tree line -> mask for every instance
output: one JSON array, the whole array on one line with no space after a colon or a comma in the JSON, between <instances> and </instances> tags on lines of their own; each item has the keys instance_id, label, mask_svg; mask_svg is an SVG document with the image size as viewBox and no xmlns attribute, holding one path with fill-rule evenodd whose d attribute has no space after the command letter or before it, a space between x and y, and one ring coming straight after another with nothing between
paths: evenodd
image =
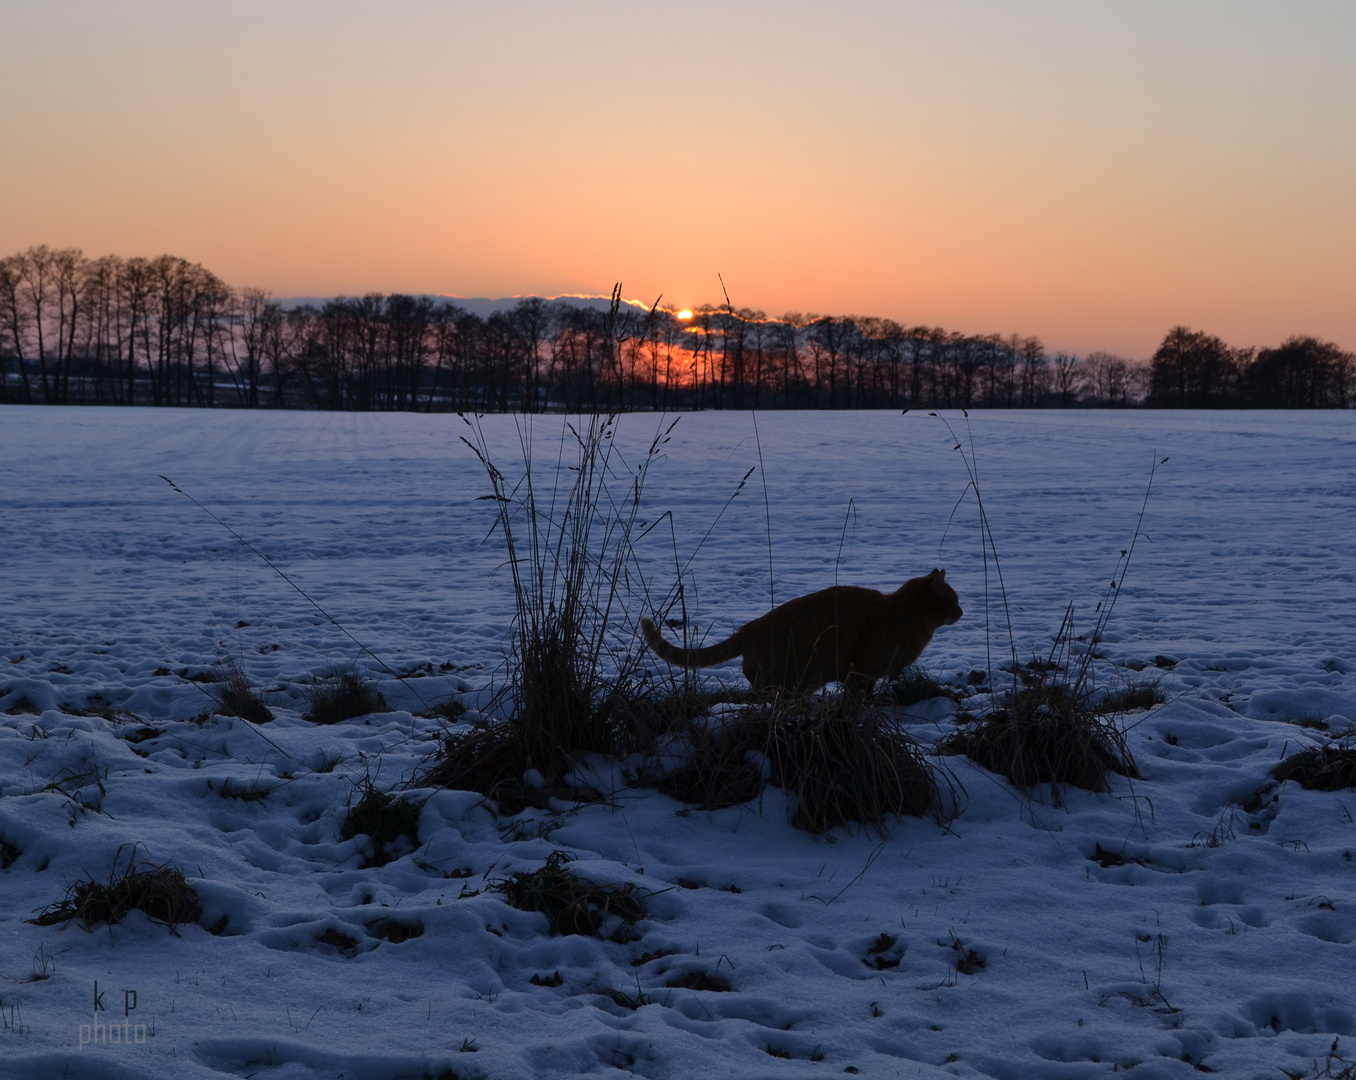
<instances>
[{"instance_id":1,"label":"tree line","mask_svg":"<svg viewBox=\"0 0 1356 1080\"><path fill-rule=\"evenodd\" d=\"M259 289L231 287L203 266L176 257L87 259L79 250L38 247L0 259L0 401L27 403L306 408L360 410L578 411L797 408L801 409L1087 407L1350 407L1354 402L1353 355L1314 337L1292 337L1276 348L1233 350L1216 337L1182 327L1172 328L1148 364L1097 351L1084 357L1046 350L1037 337L965 334L878 318L788 314L776 319L748 308L703 306L690 313L624 305L618 287L606 308L530 298L484 318L440 297L373 294L288 307Z\"/></svg>"}]
</instances>

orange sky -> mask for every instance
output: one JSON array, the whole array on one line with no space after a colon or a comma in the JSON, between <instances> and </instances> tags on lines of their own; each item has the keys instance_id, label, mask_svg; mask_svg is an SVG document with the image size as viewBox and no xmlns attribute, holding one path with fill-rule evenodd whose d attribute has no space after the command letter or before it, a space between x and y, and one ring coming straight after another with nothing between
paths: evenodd
<instances>
[{"instance_id":1,"label":"orange sky","mask_svg":"<svg viewBox=\"0 0 1356 1080\"><path fill-rule=\"evenodd\" d=\"M964 331L1039 334L1050 347L1148 356L1169 325L1186 322L1239 345L1275 343L1289 333L1316 333L1356 350L1356 5L1334 2L963 2L643 4L239 2L9 0L0 12L0 255L37 243L128 255L168 252L201 262L235 285L262 285L280 296L402 291L478 296L606 292L619 279L627 296L684 305L721 301L719 271L738 307L886 316Z\"/></svg>"}]
</instances>

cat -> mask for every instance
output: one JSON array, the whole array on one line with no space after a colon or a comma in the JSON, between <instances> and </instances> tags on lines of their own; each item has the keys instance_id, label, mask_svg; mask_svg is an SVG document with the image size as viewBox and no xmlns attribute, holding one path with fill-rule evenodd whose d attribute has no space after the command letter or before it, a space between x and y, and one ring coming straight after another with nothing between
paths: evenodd
<instances>
[{"instance_id":1,"label":"cat","mask_svg":"<svg viewBox=\"0 0 1356 1080\"><path fill-rule=\"evenodd\" d=\"M755 690L787 690L812 692L835 680L854 693L869 694L878 679L891 675L915 661L940 627L956 623L963 614L956 591L945 581L945 570L935 569L925 576L912 579L890 594L855 586L837 586L794 599L745 624L726 640L703 648L684 649L667 642L651 619L641 618L640 627L647 645L667 663L688 668L711 666L742 655L742 670Z\"/></svg>"}]
</instances>

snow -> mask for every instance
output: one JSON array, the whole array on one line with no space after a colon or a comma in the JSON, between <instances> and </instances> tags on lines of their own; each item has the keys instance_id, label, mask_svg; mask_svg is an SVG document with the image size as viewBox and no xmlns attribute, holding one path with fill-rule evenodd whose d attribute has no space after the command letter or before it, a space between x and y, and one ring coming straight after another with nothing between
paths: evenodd
<instances>
[{"instance_id":1,"label":"snow","mask_svg":"<svg viewBox=\"0 0 1356 1080\"><path fill-rule=\"evenodd\" d=\"M780 791L742 808L691 814L653 789L623 788L611 803L498 819L477 795L421 792L420 847L380 868L362 868L364 839L340 840L339 825L365 776L387 789L413 774L442 727L415 714L452 693L484 706L513 611L484 478L455 416L0 408L0 839L19 855L0 875L0 1075L123 1077L502 1077L600 1075L771 1077L862 1076L1159 1077L1313 1074L1315 1060L1356 1043L1356 792L1315 793L1289 782L1244 811L1279 759L1356 725L1355 413L981 413L946 417L977 465L1022 657L1045 651L1070 601L1081 633L1134 533L1152 461L1162 460L1104 646L1103 682L1137 670L1160 675L1169 703L1125 718L1142 779L1113 778L1111 793L1020 791L960 758L947 759L967 797L951 825L902 818L889 833L816 839L790 827ZM974 500L948 429L929 415L761 413L683 416L649 476L643 518L673 517L640 545L651 594L627 597L628 620L650 612L690 554L687 603L699 626L718 636L768 608L770 562L779 601L838 581L886 588L942 565L967 614L939 634L922 659L942 679L986 667L984 582ZM544 916L513 910L486 884L568 850L581 876L653 891L633 943L547 934ZM138 912L116 927L39 927L26 921L87 874L103 880L135 844L137 859L178 866L196 890L204 915L175 935ZM300 718L311 678L353 664L375 674L392 711L323 728ZM200 676L229 655L265 690L276 721L259 726L212 713ZM257 546L346 629L393 668L421 675L400 683L161 474ZM911 709L910 730L927 745L950 729L953 706L939 700ZM485 432L508 474L520 444L513 417L485 417ZM619 442L633 465L661 422L641 414L621 419ZM533 421L538 470L555 463L562 418ZM1008 640L993 566L988 567L994 664ZM692 971L725 977L729 993L667 986ZM126 1024L129 1042L87 1044L95 1022ZM378 936L383 918L424 928L398 944ZM652 1002L629 1011L604 993L611 988ZM1128 860L1106 868L1092 858L1098 845ZM329 930L355 940L353 950L316 941ZM259 801L222 796L230 788L269 790ZM984 967L956 969L971 948ZM739 683L736 665L712 674Z\"/></svg>"}]
</instances>

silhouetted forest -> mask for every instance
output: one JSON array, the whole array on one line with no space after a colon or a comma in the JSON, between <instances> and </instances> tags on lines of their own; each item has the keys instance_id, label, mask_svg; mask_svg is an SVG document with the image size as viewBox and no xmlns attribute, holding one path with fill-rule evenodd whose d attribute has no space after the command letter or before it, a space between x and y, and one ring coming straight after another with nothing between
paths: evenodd
<instances>
[{"instance_id":1,"label":"silhouetted forest","mask_svg":"<svg viewBox=\"0 0 1356 1080\"><path fill-rule=\"evenodd\" d=\"M1353 403L1354 356L1313 337L1292 337L1273 349L1233 349L1209 334L1173 327L1148 364L1098 352L1083 357L1047 352L1037 337L962 334L880 318L788 314L776 319L751 309L702 307L686 318L657 306L649 312L620 302L620 285L610 305L588 306L530 298L484 318L441 298L376 294L287 307L260 290L232 288L204 267L176 257L87 259L79 250L35 247L0 260L0 401L24 403L303 408L359 410L594 411L781 408L1028 407L1350 407Z\"/></svg>"}]
</instances>

